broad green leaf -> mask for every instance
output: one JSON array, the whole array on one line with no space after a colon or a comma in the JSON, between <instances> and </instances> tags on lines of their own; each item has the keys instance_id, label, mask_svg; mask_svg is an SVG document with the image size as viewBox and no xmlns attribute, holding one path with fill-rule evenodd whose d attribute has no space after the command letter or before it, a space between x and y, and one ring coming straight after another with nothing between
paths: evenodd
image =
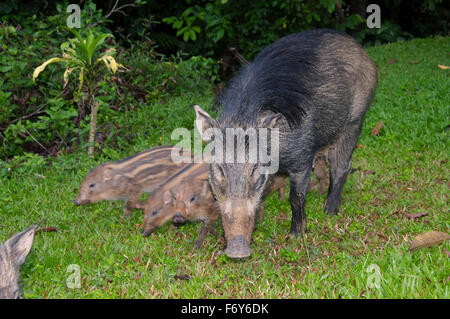
<instances>
[{"instance_id":1,"label":"broad green leaf","mask_svg":"<svg viewBox=\"0 0 450 319\"><path fill-rule=\"evenodd\" d=\"M190 35L192 40L195 41L197 37L195 32L191 29L190 31Z\"/></svg>"},{"instance_id":2,"label":"broad green leaf","mask_svg":"<svg viewBox=\"0 0 450 319\"><path fill-rule=\"evenodd\" d=\"M189 39L189 32L185 32L183 35L183 39L186 43Z\"/></svg>"},{"instance_id":3,"label":"broad green leaf","mask_svg":"<svg viewBox=\"0 0 450 319\"><path fill-rule=\"evenodd\" d=\"M184 27L179 30L178 31L176 35L177 36L181 35L182 34L186 34L186 32L188 29L188 27L186 26Z\"/></svg>"},{"instance_id":4,"label":"broad green leaf","mask_svg":"<svg viewBox=\"0 0 450 319\"><path fill-rule=\"evenodd\" d=\"M89 60L92 60L92 58L97 47L98 47L103 43L106 38L111 37L113 36L109 34L104 34L96 38L93 39L89 42L88 47L88 56Z\"/></svg>"},{"instance_id":5,"label":"broad green leaf","mask_svg":"<svg viewBox=\"0 0 450 319\"><path fill-rule=\"evenodd\" d=\"M183 23L183 22L182 20L178 20L173 23L173 28L178 29L182 27Z\"/></svg>"}]
</instances>

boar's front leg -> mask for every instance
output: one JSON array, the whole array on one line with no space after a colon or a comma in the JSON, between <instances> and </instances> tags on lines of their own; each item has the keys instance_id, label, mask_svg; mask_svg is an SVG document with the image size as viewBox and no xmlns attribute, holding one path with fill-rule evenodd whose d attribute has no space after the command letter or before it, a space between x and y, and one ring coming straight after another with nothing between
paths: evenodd
<instances>
[{"instance_id":1,"label":"boar's front leg","mask_svg":"<svg viewBox=\"0 0 450 319\"><path fill-rule=\"evenodd\" d=\"M260 204L256 211L256 219L260 222L262 222L264 215L264 199L262 199Z\"/></svg>"},{"instance_id":2,"label":"boar's front leg","mask_svg":"<svg viewBox=\"0 0 450 319\"><path fill-rule=\"evenodd\" d=\"M289 236L296 236L300 235L306 231L306 225L305 200L310 177L311 165L307 166L301 171L297 173L291 173L290 176L291 183L290 188L290 200L292 212L291 228Z\"/></svg>"}]
</instances>

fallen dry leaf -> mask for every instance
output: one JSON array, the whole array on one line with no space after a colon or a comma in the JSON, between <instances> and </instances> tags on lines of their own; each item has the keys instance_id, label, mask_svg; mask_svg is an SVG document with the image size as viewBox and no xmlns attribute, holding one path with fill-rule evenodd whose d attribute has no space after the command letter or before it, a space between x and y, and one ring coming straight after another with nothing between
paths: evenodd
<instances>
[{"instance_id":1,"label":"fallen dry leaf","mask_svg":"<svg viewBox=\"0 0 450 319\"><path fill-rule=\"evenodd\" d=\"M450 67L448 66L438 64L438 67L441 69L450 69Z\"/></svg>"},{"instance_id":2,"label":"fallen dry leaf","mask_svg":"<svg viewBox=\"0 0 450 319\"><path fill-rule=\"evenodd\" d=\"M410 63L415 64L419 63L419 60L414 60L410 61Z\"/></svg>"},{"instance_id":3,"label":"fallen dry leaf","mask_svg":"<svg viewBox=\"0 0 450 319\"><path fill-rule=\"evenodd\" d=\"M376 173L375 170L369 170L367 171L362 171L361 174L362 176L374 174Z\"/></svg>"},{"instance_id":4,"label":"fallen dry leaf","mask_svg":"<svg viewBox=\"0 0 450 319\"><path fill-rule=\"evenodd\" d=\"M358 143L357 148L364 148L365 146L366 145L359 144Z\"/></svg>"},{"instance_id":5,"label":"fallen dry leaf","mask_svg":"<svg viewBox=\"0 0 450 319\"><path fill-rule=\"evenodd\" d=\"M429 212L422 213L410 214L402 212L402 216L403 215L407 218L413 220L411 221L415 221L418 218L425 216L429 214Z\"/></svg>"},{"instance_id":6,"label":"fallen dry leaf","mask_svg":"<svg viewBox=\"0 0 450 319\"><path fill-rule=\"evenodd\" d=\"M450 235L446 233L441 232L437 231L431 231L417 236L412 240L410 241L409 246L409 250L411 251L424 247L429 247L439 245L443 243L446 240L450 239Z\"/></svg>"},{"instance_id":7,"label":"fallen dry leaf","mask_svg":"<svg viewBox=\"0 0 450 319\"><path fill-rule=\"evenodd\" d=\"M383 121L381 120L380 120L376 127L372 130L372 136L375 136L379 134L379 132L383 125Z\"/></svg>"},{"instance_id":8,"label":"fallen dry leaf","mask_svg":"<svg viewBox=\"0 0 450 319\"><path fill-rule=\"evenodd\" d=\"M44 227L37 230L36 229L36 233L43 232L54 232L58 231L58 228L56 227L49 226L51 227Z\"/></svg>"},{"instance_id":9,"label":"fallen dry leaf","mask_svg":"<svg viewBox=\"0 0 450 319\"><path fill-rule=\"evenodd\" d=\"M175 274L174 279L183 280L190 280L190 276L188 275L176 275Z\"/></svg>"},{"instance_id":10,"label":"fallen dry leaf","mask_svg":"<svg viewBox=\"0 0 450 319\"><path fill-rule=\"evenodd\" d=\"M393 59L391 60L390 61L389 59L388 64L392 64L397 62L397 60Z\"/></svg>"},{"instance_id":11,"label":"fallen dry leaf","mask_svg":"<svg viewBox=\"0 0 450 319\"><path fill-rule=\"evenodd\" d=\"M394 216L392 215L396 215L401 212L399 211L401 210L396 210L398 211L395 211L392 213L391 214L389 217Z\"/></svg>"}]
</instances>

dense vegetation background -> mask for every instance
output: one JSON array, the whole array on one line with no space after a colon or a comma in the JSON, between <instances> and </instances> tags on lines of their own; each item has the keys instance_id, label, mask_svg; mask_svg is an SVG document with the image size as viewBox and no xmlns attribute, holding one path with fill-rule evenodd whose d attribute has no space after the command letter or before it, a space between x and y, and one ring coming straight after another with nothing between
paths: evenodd
<instances>
[{"instance_id":1,"label":"dense vegetation background","mask_svg":"<svg viewBox=\"0 0 450 319\"><path fill-rule=\"evenodd\" d=\"M317 27L329 27L346 31L368 46L420 37L449 34L450 3L440 0L380 1L382 23L380 29L368 29L365 22L367 1L322 0L318 1L288 0L255 1L201 0L153 1L110 1L81 1L81 34L90 30L97 34L114 34L102 45L101 50L112 47L116 49L116 60L128 69L124 72L98 77L95 89L99 109L98 128L96 135L97 147L108 153L127 144L130 139L131 130L123 123L123 114L136 109L144 103L164 100L168 96L178 95L194 90L200 92L212 87L219 88L238 69L245 59L250 60L265 46L283 35ZM63 87L63 67L51 65L34 83L31 78L32 70L49 58L61 55L60 46L74 36L57 28L66 25L68 1L45 2L41 1L18 1L9 0L0 2L0 159L9 159L13 166L41 155L54 155L88 147L87 143L90 108L82 91L78 92L76 73L69 77L69 84Z\"/></svg>"}]
</instances>

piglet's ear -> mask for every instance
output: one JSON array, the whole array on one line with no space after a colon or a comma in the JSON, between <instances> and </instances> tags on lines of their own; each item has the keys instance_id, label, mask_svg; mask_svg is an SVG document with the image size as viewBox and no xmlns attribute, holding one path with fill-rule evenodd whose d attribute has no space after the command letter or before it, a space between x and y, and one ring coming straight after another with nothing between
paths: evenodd
<instances>
[{"instance_id":1,"label":"piglet's ear","mask_svg":"<svg viewBox=\"0 0 450 319\"><path fill-rule=\"evenodd\" d=\"M113 175L113 171L112 167L107 167L104 169L103 176L104 180L106 181L112 179Z\"/></svg>"},{"instance_id":2,"label":"piglet's ear","mask_svg":"<svg viewBox=\"0 0 450 319\"><path fill-rule=\"evenodd\" d=\"M165 191L163 195L163 201L165 205L169 204L170 203L172 199L172 195L170 191L168 190L169 191Z\"/></svg>"},{"instance_id":3,"label":"piglet's ear","mask_svg":"<svg viewBox=\"0 0 450 319\"><path fill-rule=\"evenodd\" d=\"M205 111L198 105L193 105L196 115L195 125L203 141L210 141L212 137L208 136L205 136L205 132L207 129L214 128L218 128L218 124L216 120L214 119Z\"/></svg>"},{"instance_id":4,"label":"piglet's ear","mask_svg":"<svg viewBox=\"0 0 450 319\"><path fill-rule=\"evenodd\" d=\"M209 181L207 180L203 182L202 186L201 195L202 197L206 197L208 195L209 189Z\"/></svg>"}]
</instances>

